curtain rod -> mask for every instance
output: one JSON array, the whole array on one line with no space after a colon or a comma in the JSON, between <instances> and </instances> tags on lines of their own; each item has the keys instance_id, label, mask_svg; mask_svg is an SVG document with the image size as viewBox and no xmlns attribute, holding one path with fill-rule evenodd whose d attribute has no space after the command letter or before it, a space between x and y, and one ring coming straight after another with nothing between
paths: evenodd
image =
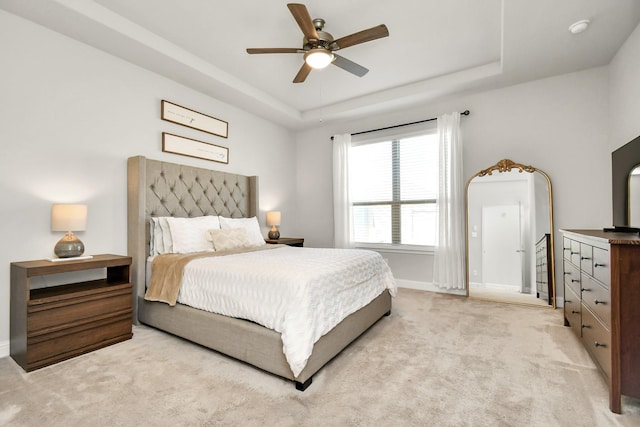
<instances>
[{"instance_id":1,"label":"curtain rod","mask_svg":"<svg viewBox=\"0 0 640 427\"><path fill-rule=\"evenodd\" d=\"M396 125L369 130L352 133L351 135L357 135L369 133L379 131L401 127L437 120L437 118L431 118L418 121ZM470 114L470 110L466 110L459 114L466 116ZM334 137L329 138L333 141Z\"/></svg>"}]
</instances>

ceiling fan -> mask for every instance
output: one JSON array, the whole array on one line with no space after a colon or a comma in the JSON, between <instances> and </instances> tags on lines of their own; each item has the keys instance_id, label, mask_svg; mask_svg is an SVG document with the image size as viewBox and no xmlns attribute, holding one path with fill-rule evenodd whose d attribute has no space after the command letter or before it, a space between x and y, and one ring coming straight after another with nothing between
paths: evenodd
<instances>
[{"instance_id":1,"label":"ceiling fan","mask_svg":"<svg viewBox=\"0 0 640 427\"><path fill-rule=\"evenodd\" d=\"M325 23L324 19L318 18L312 20L305 5L301 4L291 3L287 6L304 34L303 44L302 48L246 48L247 53L252 54L285 53L303 53L305 61L294 79L292 83L303 83L313 68L318 69L326 67L331 63L359 77L363 76L370 70L335 53L338 50L388 36L389 34L387 27L383 24L334 40L333 36L323 30Z\"/></svg>"}]
</instances>

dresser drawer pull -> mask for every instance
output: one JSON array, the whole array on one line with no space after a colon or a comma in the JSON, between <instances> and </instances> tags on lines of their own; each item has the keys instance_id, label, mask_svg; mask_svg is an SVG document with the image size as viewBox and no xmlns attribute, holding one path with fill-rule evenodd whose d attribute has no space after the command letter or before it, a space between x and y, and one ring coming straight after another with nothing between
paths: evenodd
<instances>
[{"instance_id":1,"label":"dresser drawer pull","mask_svg":"<svg viewBox=\"0 0 640 427\"><path fill-rule=\"evenodd\" d=\"M580 312L581 311L572 310L571 313L574 314L579 314Z\"/></svg>"},{"instance_id":2,"label":"dresser drawer pull","mask_svg":"<svg viewBox=\"0 0 640 427\"><path fill-rule=\"evenodd\" d=\"M606 347L608 346L605 344L600 343L597 341L595 341L594 344L596 348L599 347L607 348Z\"/></svg>"},{"instance_id":3,"label":"dresser drawer pull","mask_svg":"<svg viewBox=\"0 0 640 427\"><path fill-rule=\"evenodd\" d=\"M582 329L587 328L587 329L590 328L592 327L590 325L582 324L581 323L581 328L584 328Z\"/></svg>"},{"instance_id":4,"label":"dresser drawer pull","mask_svg":"<svg viewBox=\"0 0 640 427\"><path fill-rule=\"evenodd\" d=\"M564 275L570 275L573 273L569 272L564 272Z\"/></svg>"},{"instance_id":5,"label":"dresser drawer pull","mask_svg":"<svg viewBox=\"0 0 640 427\"><path fill-rule=\"evenodd\" d=\"M605 305L606 303L605 301L601 301L596 299L594 302L596 305L601 304Z\"/></svg>"},{"instance_id":6,"label":"dresser drawer pull","mask_svg":"<svg viewBox=\"0 0 640 427\"><path fill-rule=\"evenodd\" d=\"M604 264L600 263L600 264L596 262L594 265L594 268L601 267L606 267L606 264Z\"/></svg>"},{"instance_id":7,"label":"dresser drawer pull","mask_svg":"<svg viewBox=\"0 0 640 427\"><path fill-rule=\"evenodd\" d=\"M584 260L590 260L591 258L589 257L581 256L581 258L579 259Z\"/></svg>"},{"instance_id":8,"label":"dresser drawer pull","mask_svg":"<svg viewBox=\"0 0 640 427\"><path fill-rule=\"evenodd\" d=\"M591 291L591 289L587 288L581 288L581 291L584 292Z\"/></svg>"},{"instance_id":9,"label":"dresser drawer pull","mask_svg":"<svg viewBox=\"0 0 640 427\"><path fill-rule=\"evenodd\" d=\"M565 303L572 303L572 301L568 300L565 299Z\"/></svg>"},{"instance_id":10,"label":"dresser drawer pull","mask_svg":"<svg viewBox=\"0 0 640 427\"><path fill-rule=\"evenodd\" d=\"M578 254L581 252L576 252L573 251L569 252L573 255Z\"/></svg>"},{"instance_id":11,"label":"dresser drawer pull","mask_svg":"<svg viewBox=\"0 0 640 427\"><path fill-rule=\"evenodd\" d=\"M578 282L579 284L580 280L578 279L571 279L571 282L574 283Z\"/></svg>"}]
</instances>

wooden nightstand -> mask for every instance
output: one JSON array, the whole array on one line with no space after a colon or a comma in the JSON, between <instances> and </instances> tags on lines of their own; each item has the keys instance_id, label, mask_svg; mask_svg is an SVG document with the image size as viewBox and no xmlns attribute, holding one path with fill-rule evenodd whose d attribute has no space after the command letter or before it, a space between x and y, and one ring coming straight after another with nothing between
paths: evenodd
<instances>
[{"instance_id":1,"label":"wooden nightstand","mask_svg":"<svg viewBox=\"0 0 640 427\"><path fill-rule=\"evenodd\" d=\"M289 246L302 247L304 242L304 238L295 238L281 237L278 239L265 239L265 242L271 244L284 244Z\"/></svg>"},{"instance_id":2,"label":"wooden nightstand","mask_svg":"<svg viewBox=\"0 0 640 427\"><path fill-rule=\"evenodd\" d=\"M131 338L132 334L132 286L130 278L131 257L112 255L96 255L92 259L56 262L45 260L18 262L11 263L10 342L10 355L27 372ZM105 278L37 289L31 289L30 279L34 277L102 268L106 269Z\"/></svg>"}]
</instances>

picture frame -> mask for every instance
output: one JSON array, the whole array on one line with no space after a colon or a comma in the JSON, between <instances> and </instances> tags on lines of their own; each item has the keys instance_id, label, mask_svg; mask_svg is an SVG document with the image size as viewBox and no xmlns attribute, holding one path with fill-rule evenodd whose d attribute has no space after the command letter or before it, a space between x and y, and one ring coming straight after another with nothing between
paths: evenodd
<instances>
[{"instance_id":1,"label":"picture frame","mask_svg":"<svg viewBox=\"0 0 640 427\"><path fill-rule=\"evenodd\" d=\"M162 132L162 151L175 154L227 164L229 163L229 149L225 147L165 132Z\"/></svg>"},{"instance_id":2,"label":"picture frame","mask_svg":"<svg viewBox=\"0 0 640 427\"><path fill-rule=\"evenodd\" d=\"M162 99L161 104L161 118L163 120L178 124L198 130L224 138L228 138L228 122L219 119Z\"/></svg>"}]
</instances>

